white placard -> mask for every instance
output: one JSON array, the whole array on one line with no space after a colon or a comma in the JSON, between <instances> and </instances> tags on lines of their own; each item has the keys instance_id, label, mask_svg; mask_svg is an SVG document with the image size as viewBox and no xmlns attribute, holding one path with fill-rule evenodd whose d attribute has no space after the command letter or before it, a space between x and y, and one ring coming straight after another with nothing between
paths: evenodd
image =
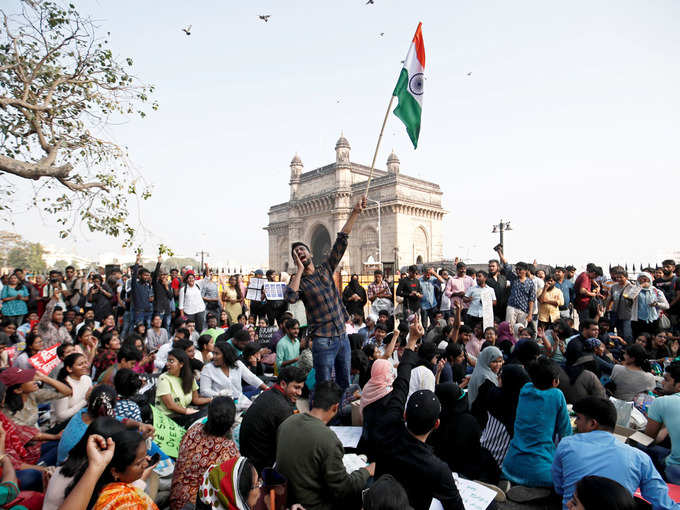
<instances>
[{"instance_id":1,"label":"white placard","mask_svg":"<svg viewBox=\"0 0 680 510\"><path fill-rule=\"evenodd\" d=\"M283 300L285 295L286 284L282 282L265 282L264 286L264 290L266 298L271 301L276 300Z\"/></svg>"},{"instance_id":2,"label":"white placard","mask_svg":"<svg viewBox=\"0 0 680 510\"><path fill-rule=\"evenodd\" d=\"M246 299L260 301L262 298L262 289L267 280L260 278L251 278L248 284L246 295Z\"/></svg>"},{"instance_id":3,"label":"white placard","mask_svg":"<svg viewBox=\"0 0 680 510\"><path fill-rule=\"evenodd\" d=\"M459 478L457 474L453 473L455 482L466 510L485 510L496 496L496 492L489 488L476 482L470 481L465 479ZM443 506L441 502L434 497L430 506L430 510L443 510Z\"/></svg>"},{"instance_id":4,"label":"white placard","mask_svg":"<svg viewBox=\"0 0 680 510\"><path fill-rule=\"evenodd\" d=\"M357 470L368 466L368 464L365 459L365 458L356 454L345 454L343 457L343 463L348 474L350 474Z\"/></svg>"},{"instance_id":5,"label":"white placard","mask_svg":"<svg viewBox=\"0 0 680 510\"><path fill-rule=\"evenodd\" d=\"M352 426L331 426L330 428L338 437L344 448L356 448L358 444L361 437L362 431L362 427Z\"/></svg>"}]
</instances>

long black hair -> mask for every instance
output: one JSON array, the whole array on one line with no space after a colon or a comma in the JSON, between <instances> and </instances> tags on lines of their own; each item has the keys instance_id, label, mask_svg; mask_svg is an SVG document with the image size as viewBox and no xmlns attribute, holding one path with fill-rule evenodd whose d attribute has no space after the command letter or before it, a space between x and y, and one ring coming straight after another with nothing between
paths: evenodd
<instances>
[{"instance_id":1,"label":"long black hair","mask_svg":"<svg viewBox=\"0 0 680 510\"><path fill-rule=\"evenodd\" d=\"M168 357L172 356L178 360L182 364L179 376L182 382L182 389L185 394L193 393L192 391L194 380L190 359L184 350L175 348L169 352Z\"/></svg>"},{"instance_id":2,"label":"long black hair","mask_svg":"<svg viewBox=\"0 0 680 510\"><path fill-rule=\"evenodd\" d=\"M235 420L236 409L233 399L229 397L216 397L209 403L207 420L203 428L206 433L210 435L231 438L231 430Z\"/></svg>"},{"instance_id":3,"label":"long black hair","mask_svg":"<svg viewBox=\"0 0 680 510\"><path fill-rule=\"evenodd\" d=\"M37 338L41 338L40 334L36 331L32 331L26 336L25 347L22 353L26 353L28 357L32 356L36 353L32 353L32 346Z\"/></svg>"},{"instance_id":4,"label":"long black hair","mask_svg":"<svg viewBox=\"0 0 680 510\"><path fill-rule=\"evenodd\" d=\"M215 348L219 349L223 356L223 361L224 365L230 368L235 368L237 362L239 358L238 354L235 348L230 344L224 341L220 341L215 344Z\"/></svg>"},{"instance_id":5,"label":"long black hair","mask_svg":"<svg viewBox=\"0 0 680 510\"><path fill-rule=\"evenodd\" d=\"M93 494L88 505L88 510L92 508L96 502L103 489L107 484L116 482L112 472L113 469L120 473L125 471L134 461L137 455L137 449L144 440L142 435L137 430L131 430L125 429L112 435L111 438L115 444L115 448L113 457L100 477L93 491Z\"/></svg>"},{"instance_id":6,"label":"long black hair","mask_svg":"<svg viewBox=\"0 0 680 510\"><path fill-rule=\"evenodd\" d=\"M68 495L77 481L81 478L88 464L87 449L87 443L89 436L95 434L107 438L127 428L115 419L107 416L95 419L88 427L82 437L71 450L61 468L61 474L66 477L74 477L74 479L67 488L65 494Z\"/></svg>"},{"instance_id":7,"label":"long black hair","mask_svg":"<svg viewBox=\"0 0 680 510\"><path fill-rule=\"evenodd\" d=\"M79 357L85 357L82 353L77 352L69 354L63 361L63 366L60 370L57 376L57 380L71 387L67 380L67 376L69 375L67 368L72 368Z\"/></svg>"},{"instance_id":8,"label":"long black hair","mask_svg":"<svg viewBox=\"0 0 680 510\"><path fill-rule=\"evenodd\" d=\"M651 366L648 354L642 346L638 344L634 344L629 346L625 350L625 354L627 354L629 358L631 358L634 364L639 367L646 372L651 372Z\"/></svg>"},{"instance_id":9,"label":"long black hair","mask_svg":"<svg viewBox=\"0 0 680 510\"><path fill-rule=\"evenodd\" d=\"M11 274L17 278L18 282L14 290L18 292L24 288L24 285L22 281L18 276L17 274L17 270L16 270Z\"/></svg>"},{"instance_id":10,"label":"long black hair","mask_svg":"<svg viewBox=\"0 0 680 510\"><path fill-rule=\"evenodd\" d=\"M236 280L236 284L234 286L237 295L237 299L240 300L243 298L239 282L239 279L237 275L233 275L229 277L230 281L232 277Z\"/></svg>"},{"instance_id":11,"label":"long black hair","mask_svg":"<svg viewBox=\"0 0 680 510\"><path fill-rule=\"evenodd\" d=\"M101 384L93 388L88 399L87 412L92 419L95 419L101 416L106 416L115 417L115 405L117 397L117 394L114 387L105 384Z\"/></svg>"}]
</instances>

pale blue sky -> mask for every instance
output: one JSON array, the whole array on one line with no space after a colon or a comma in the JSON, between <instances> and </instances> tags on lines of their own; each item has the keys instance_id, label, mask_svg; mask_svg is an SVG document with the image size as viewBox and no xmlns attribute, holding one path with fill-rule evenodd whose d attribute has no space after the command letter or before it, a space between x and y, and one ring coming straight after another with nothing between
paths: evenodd
<instances>
[{"instance_id":1,"label":"pale blue sky","mask_svg":"<svg viewBox=\"0 0 680 510\"><path fill-rule=\"evenodd\" d=\"M297 150L307 171L333 161L333 147L342 129L352 145L351 160L369 165L385 108L418 21L422 21L427 60L423 116L419 148L414 152L401 122L391 114L378 161L382 169L392 147L400 157L402 172L439 183L445 195L444 255L486 260L497 240L490 227L500 219L511 219L514 230L506 238L508 256L548 263L647 262L679 248L677 233L678 203L676 198L679 169L678 119L680 112L680 3L675 0L644 2L638 0L547 2L539 0L495 1L425 1L377 0L369 7L362 1L278 1L146 2L77 1L80 11L101 20L103 32L109 30L115 53L134 58L136 75L157 87L158 113L110 129L117 142L128 146L132 160L154 186L154 197L143 206L142 217L148 230L179 253L191 254L201 246L220 258L261 263L267 260L267 208L288 199L289 161ZM116 243L81 233L77 251L90 254L116 249ZM51 231L29 216L20 217L17 227L33 239L50 239ZM179 30L190 23L193 27L190 38ZM267 24L256 19L262 13L273 15ZM149 238L148 252L157 240Z\"/></svg>"}]
</instances>

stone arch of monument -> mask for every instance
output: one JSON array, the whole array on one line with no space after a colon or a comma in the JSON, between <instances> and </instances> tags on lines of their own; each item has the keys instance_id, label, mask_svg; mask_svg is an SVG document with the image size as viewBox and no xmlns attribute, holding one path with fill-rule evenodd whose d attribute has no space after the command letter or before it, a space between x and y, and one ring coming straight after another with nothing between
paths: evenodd
<instances>
[{"instance_id":1,"label":"stone arch of monument","mask_svg":"<svg viewBox=\"0 0 680 510\"><path fill-rule=\"evenodd\" d=\"M328 229L323 224L319 223L312 227L309 246L312 254L313 260L318 264L324 261L330 253L331 247L331 238Z\"/></svg>"},{"instance_id":2,"label":"stone arch of monument","mask_svg":"<svg viewBox=\"0 0 680 510\"><path fill-rule=\"evenodd\" d=\"M421 225L416 227L413 238L413 261L418 264L421 264L429 260L429 246L427 230L424 226Z\"/></svg>"},{"instance_id":3,"label":"stone arch of monument","mask_svg":"<svg viewBox=\"0 0 680 510\"><path fill-rule=\"evenodd\" d=\"M362 230L360 240L361 238L361 246L360 251L362 264L367 261L370 256L373 256L374 260L378 261L378 253L379 243L377 230L371 226L367 226Z\"/></svg>"}]
</instances>

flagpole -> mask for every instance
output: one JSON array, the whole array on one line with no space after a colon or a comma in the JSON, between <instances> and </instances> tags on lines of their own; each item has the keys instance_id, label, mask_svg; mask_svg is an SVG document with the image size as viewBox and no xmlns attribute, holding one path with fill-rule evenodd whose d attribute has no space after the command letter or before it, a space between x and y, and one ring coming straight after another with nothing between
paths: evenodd
<instances>
[{"instance_id":1,"label":"flagpole","mask_svg":"<svg viewBox=\"0 0 680 510\"><path fill-rule=\"evenodd\" d=\"M384 130L393 102L395 96L392 95L388 105L387 109L382 126L380 132L372 162L365 192L364 197L367 198L372 178L373 172L379 149L383 135Z\"/></svg>"}]
</instances>

